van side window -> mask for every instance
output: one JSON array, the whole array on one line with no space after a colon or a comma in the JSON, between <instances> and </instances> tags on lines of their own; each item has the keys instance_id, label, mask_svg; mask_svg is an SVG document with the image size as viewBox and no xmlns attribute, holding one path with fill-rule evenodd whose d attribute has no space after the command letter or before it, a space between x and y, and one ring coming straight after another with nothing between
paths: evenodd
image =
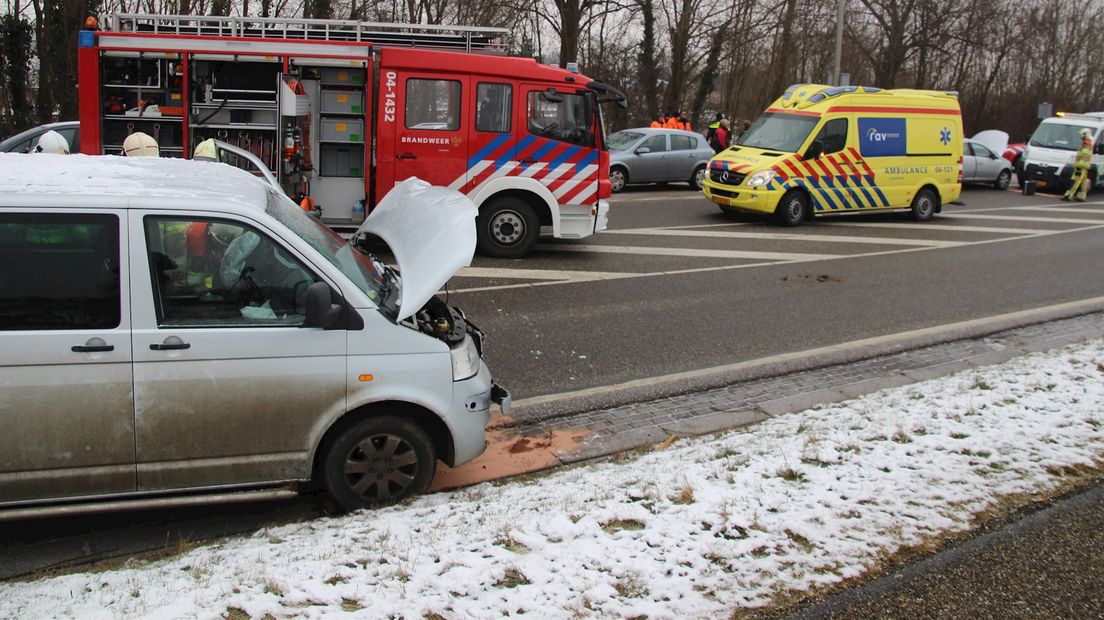
<instances>
[{"instance_id":1,"label":"van side window","mask_svg":"<svg viewBox=\"0 0 1104 620\"><path fill-rule=\"evenodd\" d=\"M589 100L585 95L562 93L556 93L555 98L550 98L542 91L530 91L527 96L527 118L528 130L532 134L556 140L590 147L594 147L594 133L590 131L592 115Z\"/></svg>"},{"instance_id":2,"label":"van side window","mask_svg":"<svg viewBox=\"0 0 1104 620\"><path fill-rule=\"evenodd\" d=\"M478 83L477 89L476 118L475 127L477 131L501 133L511 132L512 88L510 84L484 83Z\"/></svg>"},{"instance_id":3,"label":"van side window","mask_svg":"<svg viewBox=\"0 0 1104 620\"><path fill-rule=\"evenodd\" d=\"M405 127L410 129L454 131L459 129L459 122L461 111L461 82L452 80L439 80L411 78L407 80L405 98Z\"/></svg>"},{"instance_id":4,"label":"van side window","mask_svg":"<svg viewBox=\"0 0 1104 620\"><path fill-rule=\"evenodd\" d=\"M304 321L307 288L318 279L290 253L263 233L241 223L227 220L148 216L144 220L145 233L159 327L206 327L254 325L271 326L294 326Z\"/></svg>"},{"instance_id":5,"label":"van side window","mask_svg":"<svg viewBox=\"0 0 1104 620\"><path fill-rule=\"evenodd\" d=\"M0 213L0 330L72 330L111 329L120 326L121 304L119 264L119 218L111 214L70 214Z\"/></svg>"},{"instance_id":6,"label":"van side window","mask_svg":"<svg viewBox=\"0 0 1104 620\"><path fill-rule=\"evenodd\" d=\"M840 118L827 121L817 136L816 140L820 140L823 145L823 154L828 154L838 152L844 149L846 145L848 127L846 118Z\"/></svg>"}]
</instances>

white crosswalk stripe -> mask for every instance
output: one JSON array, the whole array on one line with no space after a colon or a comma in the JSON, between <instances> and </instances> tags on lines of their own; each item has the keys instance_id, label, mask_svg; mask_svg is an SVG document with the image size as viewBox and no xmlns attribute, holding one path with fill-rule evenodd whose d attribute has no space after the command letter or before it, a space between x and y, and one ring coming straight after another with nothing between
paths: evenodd
<instances>
[{"instance_id":1,"label":"white crosswalk stripe","mask_svg":"<svg viewBox=\"0 0 1104 620\"><path fill-rule=\"evenodd\" d=\"M737 250L712 250L704 249L634 246L617 246L588 244L584 245L565 245L539 244L536 249L548 251L569 252L581 252L638 255L695 257L758 260L768 260L780 262L817 260L838 258L842 255L786 252L741 251Z\"/></svg>"},{"instance_id":2,"label":"white crosswalk stripe","mask_svg":"<svg viewBox=\"0 0 1104 620\"><path fill-rule=\"evenodd\" d=\"M621 229L607 232L615 234L710 238L751 239L808 242L850 243L857 244L896 245L931 247L951 247L964 244L964 242L937 240L882 237L867 237L836 235L794 234L783 233L689 230L644 228L642 229Z\"/></svg>"}]
</instances>

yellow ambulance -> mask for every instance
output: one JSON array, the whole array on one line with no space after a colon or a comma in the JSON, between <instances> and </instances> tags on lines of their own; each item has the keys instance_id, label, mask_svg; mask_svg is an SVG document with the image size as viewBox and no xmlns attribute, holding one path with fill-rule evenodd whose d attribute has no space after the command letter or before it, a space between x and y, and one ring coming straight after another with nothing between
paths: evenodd
<instances>
[{"instance_id":1,"label":"yellow ambulance","mask_svg":"<svg viewBox=\"0 0 1104 620\"><path fill-rule=\"evenodd\" d=\"M917 221L928 220L947 203L957 200L961 191L963 140L960 106L955 92L799 84L791 86L757 119L735 144L711 159L702 191L727 214L746 212L773 214L782 225L795 226L815 215L908 209Z\"/></svg>"}]
</instances>

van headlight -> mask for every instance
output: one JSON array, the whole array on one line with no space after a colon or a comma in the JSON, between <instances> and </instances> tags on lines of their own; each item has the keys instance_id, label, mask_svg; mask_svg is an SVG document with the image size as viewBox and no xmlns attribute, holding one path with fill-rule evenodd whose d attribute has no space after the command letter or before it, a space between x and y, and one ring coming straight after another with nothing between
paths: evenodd
<instances>
[{"instance_id":1,"label":"van headlight","mask_svg":"<svg viewBox=\"0 0 1104 620\"><path fill-rule=\"evenodd\" d=\"M470 335L465 335L464 340L450 349L453 377L454 381L460 381L471 377L477 374L479 370L480 358L479 352L474 341Z\"/></svg>"},{"instance_id":2,"label":"van headlight","mask_svg":"<svg viewBox=\"0 0 1104 620\"><path fill-rule=\"evenodd\" d=\"M773 170L764 170L755 173L749 176L745 184L750 187L758 187L765 186L773 180Z\"/></svg>"}]
</instances>

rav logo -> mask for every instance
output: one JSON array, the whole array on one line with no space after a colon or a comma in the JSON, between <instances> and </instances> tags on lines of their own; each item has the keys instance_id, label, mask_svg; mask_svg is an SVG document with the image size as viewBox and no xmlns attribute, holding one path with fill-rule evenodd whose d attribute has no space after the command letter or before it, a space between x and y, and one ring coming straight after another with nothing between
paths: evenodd
<instances>
[{"instance_id":1,"label":"rav logo","mask_svg":"<svg viewBox=\"0 0 1104 620\"><path fill-rule=\"evenodd\" d=\"M874 142L884 142L891 139L899 139L901 134L894 132L880 132L875 128L871 128L868 132L868 140Z\"/></svg>"}]
</instances>

